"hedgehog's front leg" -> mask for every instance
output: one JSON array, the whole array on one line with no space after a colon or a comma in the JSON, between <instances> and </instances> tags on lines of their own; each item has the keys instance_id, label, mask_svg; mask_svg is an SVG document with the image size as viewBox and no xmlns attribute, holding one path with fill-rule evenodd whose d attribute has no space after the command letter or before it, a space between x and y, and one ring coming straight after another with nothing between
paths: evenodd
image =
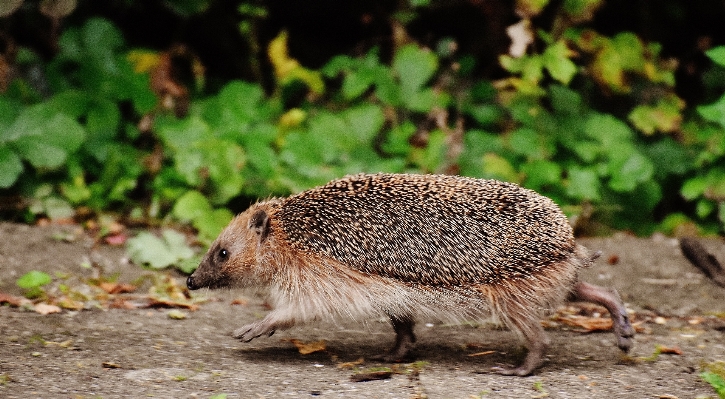
<instances>
[{"instance_id":1,"label":"hedgehog's front leg","mask_svg":"<svg viewBox=\"0 0 725 399\"><path fill-rule=\"evenodd\" d=\"M294 325L294 321L286 319L280 317L281 312L271 311L264 319L244 326L234 331L232 335L235 338L245 342L248 342L255 338L265 335L270 336L274 334L276 330L283 330L289 328Z\"/></svg>"},{"instance_id":2,"label":"hedgehog's front leg","mask_svg":"<svg viewBox=\"0 0 725 399\"><path fill-rule=\"evenodd\" d=\"M401 362L409 360L412 358L411 352L416 341L413 329L414 329L414 320L410 317L404 316L406 317L389 316L394 330L396 334L396 338L394 346L388 353L372 357L373 360L376 360L388 362Z\"/></svg>"}]
</instances>

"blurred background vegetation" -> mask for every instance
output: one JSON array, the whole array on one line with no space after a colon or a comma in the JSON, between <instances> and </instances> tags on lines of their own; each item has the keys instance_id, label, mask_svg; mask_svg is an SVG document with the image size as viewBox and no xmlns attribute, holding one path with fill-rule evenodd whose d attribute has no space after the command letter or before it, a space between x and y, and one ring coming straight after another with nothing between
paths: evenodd
<instances>
[{"instance_id":1,"label":"blurred background vegetation","mask_svg":"<svg viewBox=\"0 0 725 399\"><path fill-rule=\"evenodd\" d=\"M720 0L625 0L358 0L263 0L241 1L197 0L3 0L0 4L0 219L29 222L70 219L107 234L115 221L131 227L174 223L192 227L202 243L211 241L231 217L259 198L294 193L349 173L378 172L450 173L515 182L553 198L572 219L579 234L605 234L617 229L642 234L723 234L725 213L725 4Z\"/></svg>"}]
</instances>

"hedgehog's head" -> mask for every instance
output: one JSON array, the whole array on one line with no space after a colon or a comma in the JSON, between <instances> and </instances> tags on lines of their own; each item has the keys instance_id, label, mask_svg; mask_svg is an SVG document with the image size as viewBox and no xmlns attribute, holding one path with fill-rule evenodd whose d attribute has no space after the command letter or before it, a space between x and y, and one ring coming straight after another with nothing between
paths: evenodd
<instances>
[{"instance_id":1,"label":"hedgehog's head","mask_svg":"<svg viewBox=\"0 0 725 399\"><path fill-rule=\"evenodd\" d=\"M187 287L192 290L205 287L212 288L217 288L230 286L237 287L254 285L256 281L255 271L257 264L257 256L259 249L267 240L271 230L270 223L269 207L263 203L255 205L245 212L235 217L213 243L196 270L187 280Z\"/></svg>"}]
</instances>

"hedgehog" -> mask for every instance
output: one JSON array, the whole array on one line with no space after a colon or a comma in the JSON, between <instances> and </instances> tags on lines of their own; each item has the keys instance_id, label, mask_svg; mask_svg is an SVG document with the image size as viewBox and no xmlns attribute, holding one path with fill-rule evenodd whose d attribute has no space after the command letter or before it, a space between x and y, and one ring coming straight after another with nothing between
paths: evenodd
<instances>
[{"instance_id":1,"label":"hedgehog","mask_svg":"<svg viewBox=\"0 0 725 399\"><path fill-rule=\"evenodd\" d=\"M601 252L593 253L575 241L569 221L552 200L513 183L448 175L380 174L351 175L286 198L273 198L257 203L235 217L219 235L187 282L188 289L231 287L236 288L263 288L273 309L264 318L233 331L233 337L246 342L307 321L344 317L355 320L385 317L391 322L396 335L394 347L376 360L401 361L409 359L416 340L414 332L415 319L426 318L448 321L481 321L493 318L517 333L529 351L519 366L493 368L497 373L526 376L539 367L549 341L539 319L568 298L602 304L610 313L618 347L625 352L631 349L634 333L624 306L616 290L578 281L578 270L591 265Z\"/></svg>"}]
</instances>

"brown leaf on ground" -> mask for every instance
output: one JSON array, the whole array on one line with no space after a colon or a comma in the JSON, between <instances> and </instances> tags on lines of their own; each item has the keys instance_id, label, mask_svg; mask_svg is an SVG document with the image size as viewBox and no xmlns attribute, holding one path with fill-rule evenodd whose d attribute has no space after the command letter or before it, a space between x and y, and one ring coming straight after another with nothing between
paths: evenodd
<instances>
[{"instance_id":1,"label":"brown leaf on ground","mask_svg":"<svg viewBox=\"0 0 725 399\"><path fill-rule=\"evenodd\" d=\"M237 298L233 300L232 300L230 304L233 305L238 305L247 306L248 304L248 300L245 298Z\"/></svg>"},{"instance_id":2,"label":"brown leaf on ground","mask_svg":"<svg viewBox=\"0 0 725 399\"><path fill-rule=\"evenodd\" d=\"M146 306L142 307L155 308L182 308L194 311L198 310L199 305L182 301L177 301L169 299L160 298L156 298L150 297Z\"/></svg>"},{"instance_id":3,"label":"brown leaf on ground","mask_svg":"<svg viewBox=\"0 0 725 399\"><path fill-rule=\"evenodd\" d=\"M6 303L12 306L19 307L28 304L33 303L28 299L20 296L16 296L5 293L0 292L0 304L4 304Z\"/></svg>"},{"instance_id":4,"label":"brown leaf on ground","mask_svg":"<svg viewBox=\"0 0 725 399\"><path fill-rule=\"evenodd\" d=\"M326 350L326 345L324 340L316 341L317 342L304 343L303 341L296 339L291 339L287 340L297 347L300 354L305 355L316 352Z\"/></svg>"},{"instance_id":5,"label":"brown leaf on ground","mask_svg":"<svg viewBox=\"0 0 725 399\"><path fill-rule=\"evenodd\" d=\"M345 369L354 368L354 367L364 363L364 358L360 357L358 360L350 362L339 363L337 364L337 368Z\"/></svg>"},{"instance_id":6,"label":"brown leaf on ground","mask_svg":"<svg viewBox=\"0 0 725 399\"><path fill-rule=\"evenodd\" d=\"M81 310L85 307L83 302L74 300L66 296L62 296L64 297L58 298L55 302L55 304L64 309L71 310Z\"/></svg>"},{"instance_id":7,"label":"brown leaf on ground","mask_svg":"<svg viewBox=\"0 0 725 399\"><path fill-rule=\"evenodd\" d=\"M575 327L581 328L583 332L608 331L612 330L613 323L610 318L595 317L591 317L575 315L568 315L557 318L557 321Z\"/></svg>"},{"instance_id":8,"label":"brown leaf on ground","mask_svg":"<svg viewBox=\"0 0 725 399\"><path fill-rule=\"evenodd\" d=\"M362 373L359 373L351 375L350 380L353 382L361 382L377 380L390 379L393 373L393 370L388 370L384 371L378 371Z\"/></svg>"},{"instance_id":9,"label":"brown leaf on ground","mask_svg":"<svg viewBox=\"0 0 725 399\"><path fill-rule=\"evenodd\" d=\"M684 353L683 352L679 346L674 346L670 347L661 345L656 345L656 350L661 354L668 354L681 355Z\"/></svg>"},{"instance_id":10,"label":"brown leaf on ground","mask_svg":"<svg viewBox=\"0 0 725 399\"><path fill-rule=\"evenodd\" d=\"M112 282L100 282L99 287L105 291L110 294L114 294L129 293L135 291L137 287L133 285L129 284Z\"/></svg>"},{"instance_id":11,"label":"brown leaf on ground","mask_svg":"<svg viewBox=\"0 0 725 399\"><path fill-rule=\"evenodd\" d=\"M108 304L109 308L120 309L124 309L128 310L137 309L146 306L142 306L136 302L130 301L126 298L115 298Z\"/></svg>"}]
</instances>

